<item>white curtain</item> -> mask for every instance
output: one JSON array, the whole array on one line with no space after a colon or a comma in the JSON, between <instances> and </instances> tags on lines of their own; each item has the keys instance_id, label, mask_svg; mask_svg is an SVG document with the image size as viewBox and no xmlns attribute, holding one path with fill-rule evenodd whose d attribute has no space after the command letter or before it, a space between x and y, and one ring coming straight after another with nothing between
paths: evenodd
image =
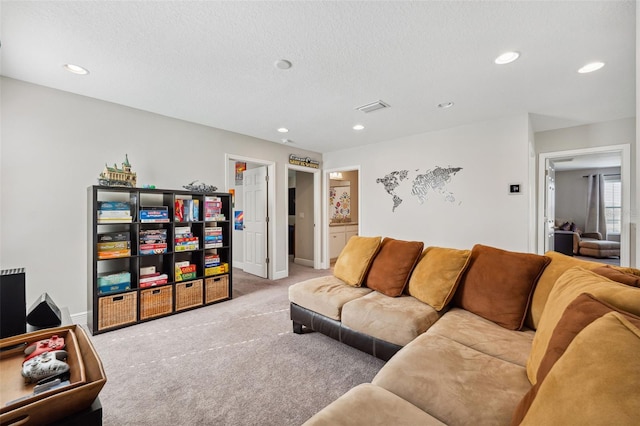
<instances>
[{"instance_id":1,"label":"white curtain","mask_svg":"<svg viewBox=\"0 0 640 426\"><path fill-rule=\"evenodd\" d=\"M585 232L600 232L605 239L606 237L606 224L604 200L604 178L602 174L594 174L588 176L587 211L586 217Z\"/></svg>"}]
</instances>

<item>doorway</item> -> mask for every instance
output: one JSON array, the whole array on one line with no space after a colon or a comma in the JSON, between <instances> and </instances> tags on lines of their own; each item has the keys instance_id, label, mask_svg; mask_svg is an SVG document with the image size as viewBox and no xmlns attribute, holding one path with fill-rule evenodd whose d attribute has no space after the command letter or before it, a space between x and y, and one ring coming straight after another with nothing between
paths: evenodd
<instances>
[{"instance_id":1,"label":"doorway","mask_svg":"<svg viewBox=\"0 0 640 426\"><path fill-rule=\"evenodd\" d=\"M328 269L337 258L351 236L360 235L360 170L359 165L337 169L325 170L325 188L323 213L325 217L324 241L326 241L324 253L325 262L324 267Z\"/></svg>"},{"instance_id":2,"label":"doorway","mask_svg":"<svg viewBox=\"0 0 640 426\"><path fill-rule=\"evenodd\" d=\"M628 214L630 203L630 145L617 145L613 146L545 153L541 153L539 157L538 194L538 253L542 254L549 250L553 250L553 241L550 237L558 211L558 169L563 170L568 169L567 163L583 163L584 169L597 168L597 163L589 161L606 158L619 158L621 193L621 211L619 239L620 243L620 265L628 267L630 260L630 218ZM549 185L549 172L550 168L555 172L554 185ZM574 215L566 210L575 206L565 206L560 212L565 215ZM563 196L563 202L569 196Z\"/></svg>"},{"instance_id":3,"label":"doorway","mask_svg":"<svg viewBox=\"0 0 640 426\"><path fill-rule=\"evenodd\" d=\"M233 218L234 222L232 239L233 243L233 266L252 274L265 278L274 279L276 262L271 260L275 253L275 231L277 222L273 200L275 200L275 162L230 154L225 154L225 188L233 194ZM244 170L250 171L262 169L267 177L265 183L266 193L258 202L255 196L253 204L245 205ZM257 212L266 228L266 233L245 232L244 224L236 227L236 215L240 214L244 219L247 207L251 208L250 217L255 218L255 213ZM253 195L259 194L252 190ZM246 253L254 254L248 257ZM253 179L254 186L257 182Z\"/></svg>"},{"instance_id":4,"label":"doorway","mask_svg":"<svg viewBox=\"0 0 640 426\"><path fill-rule=\"evenodd\" d=\"M287 218L287 231L286 244L289 260L296 264L320 269L322 266L320 229L319 225L321 218L319 206L321 205L320 196L320 170L294 165L286 165L286 198L285 202ZM289 272L289 262L287 262L287 276Z\"/></svg>"}]
</instances>

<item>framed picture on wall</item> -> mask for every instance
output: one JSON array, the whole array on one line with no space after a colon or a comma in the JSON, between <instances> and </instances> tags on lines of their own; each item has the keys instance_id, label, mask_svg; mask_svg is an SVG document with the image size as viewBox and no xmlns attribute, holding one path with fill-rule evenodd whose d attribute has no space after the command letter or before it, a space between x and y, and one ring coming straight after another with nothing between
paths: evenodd
<instances>
[{"instance_id":1,"label":"framed picture on wall","mask_svg":"<svg viewBox=\"0 0 640 426\"><path fill-rule=\"evenodd\" d=\"M236 185L243 185L243 173L247 168L246 163L244 162L236 162L235 165L235 181Z\"/></svg>"}]
</instances>

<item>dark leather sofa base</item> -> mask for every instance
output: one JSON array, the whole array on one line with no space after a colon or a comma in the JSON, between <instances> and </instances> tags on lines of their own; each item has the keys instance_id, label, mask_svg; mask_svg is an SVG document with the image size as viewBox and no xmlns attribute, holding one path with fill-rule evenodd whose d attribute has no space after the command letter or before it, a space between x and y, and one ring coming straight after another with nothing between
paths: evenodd
<instances>
[{"instance_id":1,"label":"dark leather sofa base","mask_svg":"<svg viewBox=\"0 0 640 426\"><path fill-rule=\"evenodd\" d=\"M303 334L303 326L309 329L326 335L338 341L365 352L385 361L388 361L402 346L391 343L351 329L345 326L340 322L327 317L293 303L290 303L290 316L293 323L293 330L295 334Z\"/></svg>"}]
</instances>

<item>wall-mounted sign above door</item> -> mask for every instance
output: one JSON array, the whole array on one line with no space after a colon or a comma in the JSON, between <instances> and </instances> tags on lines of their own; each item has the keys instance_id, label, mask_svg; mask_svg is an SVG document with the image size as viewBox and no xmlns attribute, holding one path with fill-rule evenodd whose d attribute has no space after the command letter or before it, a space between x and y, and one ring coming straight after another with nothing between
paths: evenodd
<instances>
[{"instance_id":1,"label":"wall-mounted sign above door","mask_svg":"<svg viewBox=\"0 0 640 426\"><path fill-rule=\"evenodd\" d=\"M319 169L319 161L311 159L312 158L306 157L299 157L294 154L290 154L289 159L289 163L293 165L295 165Z\"/></svg>"}]
</instances>

